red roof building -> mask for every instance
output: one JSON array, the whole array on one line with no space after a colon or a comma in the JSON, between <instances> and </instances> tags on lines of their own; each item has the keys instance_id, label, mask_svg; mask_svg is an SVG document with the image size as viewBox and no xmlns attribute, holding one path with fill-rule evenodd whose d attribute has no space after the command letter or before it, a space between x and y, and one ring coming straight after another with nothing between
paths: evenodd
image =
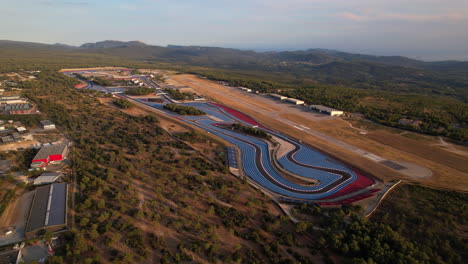
<instances>
[{"instance_id":1,"label":"red roof building","mask_svg":"<svg viewBox=\"0 0 468 264\"><path fill-rule=\"evenodd\" d=\"M67 157L68 153L68 145L66 144L56 144L58 145L53 145L43 146L36 155L33 159L31 164L31 168L41 168L46 166L50 164L49 163L57 161L61 161Z\"/></svg>"}]
</instances>

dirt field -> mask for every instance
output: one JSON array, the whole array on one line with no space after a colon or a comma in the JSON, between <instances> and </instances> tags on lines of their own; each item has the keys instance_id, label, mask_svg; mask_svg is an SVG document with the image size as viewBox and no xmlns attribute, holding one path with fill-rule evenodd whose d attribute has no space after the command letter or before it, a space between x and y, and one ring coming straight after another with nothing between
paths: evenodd
<instances>
[{"instance_id":1,"label":"dirt field","mask_svg":"<svg viewBox=\"0 0 468 264\"><path fill-rule=\"evenodd\" d=\"M137 70L143 73L144 73L161 74L167 76L176 74L176 72L175 71L155 69L139 69Z\"/></svg>"},{"instance_id":2,"label":"dirt field","mask_svg":"<svg viewBox=\"0 0 468 264\"><path fill-rule=\"evenodd\" d=\"M10 226L16 226L17 219L22 215L22 212L25 207L28 207L28 203L32 198L33 193L31 192L29 193L23 194L23 196L16 195L15 200L10 203L0 218L0 228Z\"/></svg>"},{"instance_id":3,"label":"dirt field","mask_svg":"<svg viewBox=\"0 0 468 264\"><path fill-rule=\"evenodd\" d=\"M180 88L177 89L181 92L193 93L199 95L200 95L200 93L193 89L189 87L179 86L181 85L177 82L170 79L167 79L166 81L167 85L172 85Z\"/></svg>"},{"instance_id":4,"label":"dirt field","mask_svg":"<svg viewBox=\"0 0 468 264\"><path fill-rule=\"evenodd\" d=\"M20 148L30 148L41 143L35 140L29 140L27 141L21 142L17 142L6 144L1 144L0 147L0 152L13 151L15 151Z\"/></svg>"},{"instance_id":5,"label":"dirt field","mask_svg":"<svg viewBox=\"0 0 468 264\"><path fill-rule=\"evenodd\" d=\"M34 191L30 191L20 196L16 196L14 201L10 204L0 218L0 228L13 226L15 228L15 232L7 236L0 236L0 246L5 245L10 243L14 243L22 240L24 236L24 232L29 211L32 200L34 196Z\"/></svg>"},{"instance_id":6,"label":"dirt field","mask_svg":"<svg viewBox=\"0 0 468 264\"><path fill-rule=\"evenodd\" d=\"M432 161L440 164L445 165L462 172L468 173L468 158L464 156L447 151L443 150L439 147L433 146L405 137L401 136L397 136L386 131L382 130L372 131L367 134L367 137L378 142L398 149Z\"/></svg>"},{"instance_id":7,"label":"dirt field","mask_svg":"<svg viewBox=\"0 0 468 264\"><path fill-rule=\"evenodd\" d=\"M442 164L429 160L425 157L420 157L421 153L404 152L392 144L393 140L388 145L372 140L361 134L359 130L352 128L350 124L338 118L331 118L324 115L302 111L298 107L281 103L287 106L280 108L277 102L264 97L240 91L235 88L228 87L191 75L175 75L170 79L182 86L189 86L212 99L239 110L255 118L265 125L278 131L300 139L345 161L384 180L401 179L416 181L429 185L468 191L468 173L452 168L445 160L441 160ZM331 140L326 140L318 134L314 135L314 131L321 133L375 154L385 159L411 163L428 168L433 171L432 177L418 179L408 176L377 162L373 162L349 149L341 147ZM468 159L460 157L459 161L468 165ZM435 147L441 153L448 152L441 147ZM405 136L392 135L397 138ZM457 163L457 167L467 165L461 165Z\"/></svg>"},{"instance_id":8,"label":"dirt field","mask_svg":"<svg viewBox=\"0 0 468 264\"><path fill-rule=\"evenodd\" d=\"M119 110L130 115L137 116L145 116L149 114L152 114L158 117L160 121L159 125L165 130L172 133L179 133L188 132L190 131L186 127L182 126L176 122L170 121L172 120L164 116L158 115L155 113L135 106L128 109L122 109L118 108L114 105L111 103L116 99L112 98L104 97L106 98L97 98L101 103L106 105L112 108L118 109Z\"/></svg>"}]
</instances>

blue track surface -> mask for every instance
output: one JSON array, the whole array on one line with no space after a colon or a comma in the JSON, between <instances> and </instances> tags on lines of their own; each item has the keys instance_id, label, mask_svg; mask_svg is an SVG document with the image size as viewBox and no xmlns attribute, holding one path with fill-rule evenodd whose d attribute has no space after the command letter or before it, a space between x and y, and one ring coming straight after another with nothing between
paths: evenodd
<instances>
[{"instance_id":1,"label":"blue track surface","mask_svg":"<svg viewBox=\"0 0 468 264\"><path fill-rule=\"evenodd\" d=\"M320 191L334 184L343 177L341 175L299 165L292 162L284 156L278 160L279 164L285 169L294 174L308 178L318 180L320 183L314 186L305 186L294 183L286 179L279 174L271 163L270 158L270 154L267 143L255 137L250 136L238 133L212 125L217 124L222 120L227 123L236 122L240 122L247 126L252 126L209 104L208 103L196 103L184 103L206 112L207 116L178 116L166 111L168 115L181 117L183 121L197 126L231 143L240 149L242 166L243 172L256 182L271 191L286 197L299 199L314 200L326 197L335 193L355 180L357 176L352 170L323 154L300 144L296 142L300 147L293 156L296 161L303 164L344 171L348 172L352 177L329 190L325 191ZM262 167L264 171L268 174L269 178L266 177L256 162L257 151L253 144L258 148ZM163 104L156 104L139 100L146 104L164 111ZM268 132L285 140L290 140L282 135L269 131ZM213 116L220 120L213 120L208 116Z\"/></svg>"},{"instance_id":2,"label":"blue track surface","mask_svg":"<svg viewBox=\"0 0 468 264\"><path fill-rule=\"evenodd\" d=\"M237 146L241 152L242 167L246 175L269 190L288 197L292 197L302 199L319 199L331 195L346 185L352 182L356 176L339 186L329 191L321 193L312 193L314 191L318 191L324 188L338 180L342 176L305 167L292 163L286 159L281 160L283 167L291 172L302 176L319 180L320 184L317 186L307 187L293 183L282 177L274 168L270 161L270 154L268 150L268 145L260 139L212 126L213 121L209 119L201 119L196 122L200 127ZM309 165L324 166L342 170L344 167L325 161L329 158L304 146L302 147L314 152L314 157L319 157L318 164L314 164L314 161L306 158L298 161L306 161ZM256 151L252 144L256 145L261 150L261 163L266 172L274 179L273 182L265 177L259 169L255 161ZM310 193L297 193L290 190L292 189ZM250 144L243 142L247 140Z\"/></svg>"}]
</instances>

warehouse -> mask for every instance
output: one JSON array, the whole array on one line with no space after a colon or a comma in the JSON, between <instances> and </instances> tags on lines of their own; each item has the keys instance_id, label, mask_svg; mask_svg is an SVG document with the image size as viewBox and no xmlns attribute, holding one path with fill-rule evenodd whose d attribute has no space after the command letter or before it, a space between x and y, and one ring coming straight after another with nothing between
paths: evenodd
<instances>
[{"instance_id":1,"label":"warehouse","mask_svg":"<svg viewBox=\"0 0 468 264\"><path fill-rule=\"evenodd\" d=\"M42 120L44 121L40 121L40 123L43 129L45 130L49 130L56 129L55 123L54 125L51 121L47 120Z\"/></svg>"},{"instance_id":2,"label":"warehouse","mask_svg":"<svg viewBox=\"0 0 468 264\"><path fill-rule=\"evenodd\" d=\"M22 141L23 139L19 133L13 133L13 134L0 137L2 143L9 143Z\"/></svg>"},{"instance_id":3,"label":"warehouse","mask_svg":"<svg viewBox=\"0 0 468 264\"><path fill-rule=\"evenodd\" d=\"M294 104L299 105L303 105L305 102L304 101L292 98L286 98L285 100Z\"/></svg>"},{"instance_id":4,"label":"warehouse","mask_svg":"<svg viewBox=\"0 0 468 264\"><path fill-rule=\"evenodd\" d=\"M27 222L25 233L27 240L43 234L47 231L55 232L63 229L66 227L67 219L67 183L57 183L37 188L33 199Z\"/></svg>"},{"instance_id":5,"label":"warehouse","mask_svg":"<svg viewBox=\"0 0 468 264\"><path fill-rule=\"evenodd\" d=\"M277 99L284 100L288 98L288 97L276 94L271 94L269 95Z\"/></svg>"},{"instance_id":6,"label":"warehouse","mask_svg":"<svg viewBox=\"0 0 468 264\"><path fill-rule=\"evenodd\" d=\"M12 161L10 160L0 160L0 173L4 173L8 171L12 166Z\"/></svg>"},{"instance_id":7,"label":"warehouse","mask_svg":"<svg viewBox=\"0 0 468 264\"><path fill-rule=\"evenodd\" d=\"M16 128L17 132L22 133L26 132L27 130L25 127L21 126L20 126Z\"/></svg>"},{"instance_id":8,"label":"warehouse","mask_svg":"<svg viewBox=\"0 0 468 264\"><path fill-rule=\"evenodd\" d=\"M3 104L22 104L27 103L27 101L19 96L2 96L0 99L0 103Z\"/></svg>"},{"instance_id":9,"label":"warehouse","mask_svg":"<svg viewBox=\"0 0 468 264\"><path fill-rule=\"evenodd\" d=\"M32 106L29 104L9 104L3 106L3 112L9 114L30 114L32 111Z\"/></svg>"},{"instance_id":10,"label":"warehouse","mask_svg":"<svg viewBox=\"0 0 468 264\"><path fill-rule=\"evenodd\" d=\"M4 96L0 97L0 103L3 104L23 104L28 103L26 99L22 98L20 97L22 96Z\"/></svg>"},{"instance_id":11,"label":"warehouse","mask_svg":"<svg viewBox=\"0 0 468 264\"><path fill-rule=\"evenodd\" d=\"M1 103L4 104L20 104L29 103L24 99L8 99L6 100L2 100Z\"/></svg>"},{"instance_id":12,"label":"warehouse","mask_svg":"<svg viewBox=\"0 0 468 264\"><path fill-rule=\"evenodd\" d=\"M31 164L31 168L42 168L48 165L52 162L61 161L67 157L68 153L68 145L64 144L56 144L58 145L53 145L43 146L36 155L33 159Z\"/></svg>"},{"instance_id":13,"label":"warehouse","mask_svg":"<svg viewBox=\"0 0 468 264\"><path fill-rule=\"evenodd\" d=\"M55 182L63 175L60 173L50 172L47 172L43 173L38 177L35 179L33 184L35 185L39 185L50 184Z\"/></svg>"},{"instance_id":14,"label":"warehouse","mask_svg":"<svg viewBox=\"0 0 468 264\"><path fill-rule=\"evenodd\" d=\"M316 110L322 113L326 113L330 115L331 116L339 116L343 114L343 111L328 107L320 105L310 105L309 107L312 109Z\"/></svg>"}]
</instances>

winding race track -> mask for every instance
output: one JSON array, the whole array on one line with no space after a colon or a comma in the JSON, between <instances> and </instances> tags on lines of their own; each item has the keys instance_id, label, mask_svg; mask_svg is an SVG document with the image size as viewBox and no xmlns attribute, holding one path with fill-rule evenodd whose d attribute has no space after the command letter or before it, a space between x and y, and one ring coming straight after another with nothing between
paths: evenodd
<instances>
[{"instance_id":1,"label":"winding race track","mask_svg":"<svg viewBox=\"0 0 468 264\"><path fill-rule=\"evenodd\" d=\"M164 104L175 101L164 95L164 103L153 103L143 99L133 99L122 94L116 96L133 101L138 104L152 107L167 115L178 119L189 124L196 126L236 146L240 154L240 162L235 162L246 176L266 191L284 201L316 203L327 206L349 204L373 196L378 190L372 189L376 182L372 179L359 173L350 167L302 143L263 126L254 119L234 109L215 103L182 103L204 111L206 115L202 116L182 116L167 111L163 108ZM280 157L273 155L268 143L262 139L227 129L228 125L234 123L239 123L262 130L292 145L294 148ZM285 171L300 178L313 179L318 184L310 185L302 185L285 178L280 171ZM104 87L97 87L89 83L86 88L106 92L111 92ZM158 88L154 83L138 75L148 85ZM72 75L68 72L64 74Z\"/></svg>"},{"instance_id":2,"label":"winding race track","mask_svg":"<svg viewBox=\"0 0 468 264\"><path fill-rule=\"evenodd\" d=\"M299 201L329 200L338 201L341 197L357 192L366 192L368 188L374 184L374 180L360 174L343 164L313 149L283 135L277 133L261 125L252 118L247 116L242 113L219 104L209 103L185 103L188 105L207 112L206 116L176 116L181 120L196 126L221 138L236 146L240 150L241 168L248 177L268 191L286 199L295 199ZM248 126L255 126L293 145L294 149L277 160L282 168L293 174L303 177L317 180L319 184L312 186L304 186L290 181L282 176L272 162L273 157L267 143L259 138L239 133L223 128L223 125L228 125L236 122ZM163 110L163 104L150 103L143 101L139 101L153 107Z\"/></svg>"}]
</instances>

